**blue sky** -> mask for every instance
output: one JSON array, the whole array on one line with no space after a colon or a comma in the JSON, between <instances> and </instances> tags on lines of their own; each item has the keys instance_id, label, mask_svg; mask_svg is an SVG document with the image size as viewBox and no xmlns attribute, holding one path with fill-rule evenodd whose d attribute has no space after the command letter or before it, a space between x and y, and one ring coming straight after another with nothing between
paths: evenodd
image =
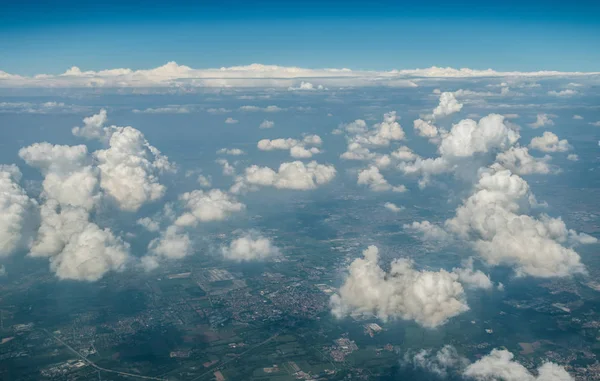
<instances>
[{"instance_id":1,"label":"blue sky","mask_svg":"<svg viewBox=\"0 0 600 381\"><path fill-rule=\"evenodd\" d=\"M568 2L512 1L491 5L473 1L451 4L444 1L431 1L424 3L380 2L284 2L264 1L251 3L238 1L214 2L178 2L169 5L159 2L146 2L143 6L130 1L76 2L68 0L59 2L26 1L3 4L0 24L0 70L18 74L59 73L73 65L89 70L123 67L136 69L154 67L173 60L192 67L214 67L260 63L308 67L348 67L354 69L398 69L435 66L466 67L484 69L532 71L536 70L599 71L600 22L596 19L600 9L598 3L575 1Z\"/></svg>"}]
</instances>

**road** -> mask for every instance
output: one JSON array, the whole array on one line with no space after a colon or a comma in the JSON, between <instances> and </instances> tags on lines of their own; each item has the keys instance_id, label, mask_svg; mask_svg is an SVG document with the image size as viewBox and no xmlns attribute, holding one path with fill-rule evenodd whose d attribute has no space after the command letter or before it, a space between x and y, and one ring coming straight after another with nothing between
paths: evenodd
<instances>
[{"instance_id":1,"label":"road","mask_svg":"<svg viewBox=\"0 0 600 381\"><path fill-rule=\"evenodd\" d=\"M168 381L167 379L156 377L139 375L105 368L99 366L84 356L64 341L52 333L46 330L47 329L42 329L42 331L67 348L76 355L89 365L95 368L96 370L109 373L118 374L124 376L142 379L151 380L164 381Z\"/></svg>"}]
</instances>

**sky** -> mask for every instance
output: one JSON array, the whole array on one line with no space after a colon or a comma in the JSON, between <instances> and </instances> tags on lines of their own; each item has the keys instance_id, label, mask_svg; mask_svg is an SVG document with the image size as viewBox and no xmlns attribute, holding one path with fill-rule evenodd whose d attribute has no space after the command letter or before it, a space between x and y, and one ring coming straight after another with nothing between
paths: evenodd
<instances>
[{"instance_id":1,"label":"sky","mask_svg":"<svg viewBox=\"0 0 600 381\"><path fill-rule=\"evenodd\" d=\"M14 74L31 75L42 73L58 74L73 66L88 70L119 68L139 69L159 66L171 61L197 68L243 65L256 63L315 68L328 67L381 70L422 68L433 66L468 67L476 69L521 70L598 71L600 24L596 16L600 11L598 2L545 2L534 0L502 2L490 5L470 0L459 4L436 0L424 3L380 1L368 2L295 1L285 2L266 1L254 2L237 1L215 2L146 2L142 5L131 1L77 2L68 0L57 2L24 1L4 3L0 19L0 50L0 70Z\"/></svg>"}]
</instances>

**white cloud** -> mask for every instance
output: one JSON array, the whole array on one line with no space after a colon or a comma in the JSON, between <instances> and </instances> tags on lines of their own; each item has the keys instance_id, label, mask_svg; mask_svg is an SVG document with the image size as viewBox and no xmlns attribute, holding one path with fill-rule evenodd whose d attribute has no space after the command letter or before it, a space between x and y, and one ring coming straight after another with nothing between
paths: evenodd
<instances>
[{"instance_id":1,"label":"white cloud","mask_svg":"<svg viewBox=\"0 0 600 381\"><path fill-rule=\"evenodd\" d=\"M543 127L548 126L552 126L554 125L554 121L550 118L551 116L550 114L542 113L538 113L535 122L529 124L530 127L535 128Z\"/></svg>"},{"instance_id":2,"label":"white cloud","mask_svg":"<svg viewBox=\"0 0 600 381\"><path fill-rule=\"evenodd\" d=\"M30 244L33 226L29 226L34 215L36 206L35 200L29 198L26 193L19 184L21 177L21 171L14 165L0 165L0 258L8 256L12 254L17 250L27 248Z\"/></svg>"},{"instance_id":3,"label":"white cloud","mask_svg":"<svg viewBox=\"0 0 600 381\"><path fill-rule=\"evenodd\" d=\"M302 140L292 139L293 138L263 139L257 143L257 148L262 151L283 150L290 150L290 155L294 158L311 158L313 155L322 152L316 147L307 148L307 146L320 146L322 143L322 139L317 135L307 135Z\"/></svg>"},{"instance_id":4,"label":"white cloud","mask_svg":"<svg viewBox=\"0 0 600 381\"><path fill-rule=\"evenodd\" d=\"M233 186L236 193L249 186L271 186L280 189L309 190L315 189L320 185L330 182L336 175L336 171L333 165L322 164L312 161L307 164L299 161L281 163L277 172L268 167L261 167L254 165L250 167L246 168L244 175L237 179L237 184Z\"/></svg>"},{"instance_id":5,"label":"white cloud","mask_svg":"<svg viewBox=\"0 0 600 381\"><path fill-rule=\"evenodd\" d=\"M414 121L414 129L417 133L420 136L428 138L433 138L437 137L439 132L437 127L432 124L421 119L418 119Z\"/></svg>"},{"instance_id":6,"label":"white cloud","mask_svg":"<svg viewBox=\"0 0 600 381\"><path fill-rule=\"evenodd\" d=\"M561 218L552 218L546 215L535 218L525 214L519 214L523 208L537 205L526 181L507 170L492 173L483 172L474 192L457 210L455 217L446 221L445 226L447 230L470 242L486 263L491 266L502 265L513 266L518 276L554 277L586 272L577 252L564 244L591 243L597 241L592 237L578 234L574 231L567 229Z\"/></svg>"},{"instance_id":7,"label":"white cloud","mask_svg":"<svg viewBox=\"0 0 600 381\"><path fill-rule=\"evenodd\" d=\"M573 114L573 119L576 120L581 120L585 119L581 116L576 114L574 116Z\"/></svg>"},{"instance_id":8,"label":"white cloud","mask_svg":"<svg viewBox=\"0 0 600 381\"><path fill-rule=\"evenodd\" d=\"M214 162L222 166L222 171L223 175L228 176L234 176L235 174L235 168L225 159L218 159Z\"/></svg>"},{"instance_id":9,"label":"white cloud","mask_svg":"<svg viewBox=\"0 0 600 381\"><path fill-rule=\"evenodd\" d=\"M60 279L96 281L110 271L122 271L130 260L129 251L129 245L116 236L108 229L102 229L90 221L88 211L80 207L61 206L54 200L48 200L41 208L42 222L36 239L29 254L36 257L50 257L50 268Z\"/></svg>"},{"instance_id":10,"label":"white cloud","mask_svg":"<svg viewBox=\"0 0 600 381\"><path fill-rule=\"evenodd\" d=\"M379 265L379 253L377 247L369 246L363 253L363 258L355 259L349 266L349 273L338 294L333 295L330 302L333 314L339 318L349 315L374 315L384 321L395 319L413 320L423 326L430 328L436 327L445 323L451 318L469 309L466 303L464 289L457 279L458 275L442 270L436 272L415 270L411 261L403 258L392 261L390 270L387 274Z\"/></svg>"},{"instance_id":11,"label":"white cloud","mask_svg":"<svg viewBox=\"0 0 600 381\"><path fill-rule=\"evenodd\" d=\"M493 284L490 279L488 275L484 274L482 271L474 269L474 263L473 258L469 258L463 263L463 267L459 268L454 268L453 273L457 274L460 282L466 285L471 288L489 289L493 288Z\"/></svg>"},{"instance_id":12,"label":"white cloud","mask_svg":"<svg viewBox=\"0 0 600 381\"><path fill-rule=\"evenodd\" d=\"M245 205L239 202L232 196L227 193L217 189L208 191L196 190L182 194L179 199L187 211L176 219L175 225L180 226L191 226L195 225L199 222L217 221L226 219L231 214L245 210Z\"/></svg>"},{"instance_id":13,"label":"white cloud","mask_svg":"<svg viewBox=\"0 0 600 381\"><path fill-rule=\"evenodd\" d=\"M455 348L450 345L446 345L436 352L424 349L416 353L408 351L403 357L403 361L404 365L411 364L413 368L426 370L436 375L441 378L444 378L451 374L464 368L469 365L469 361L465 358L459 355Z\"/></svg>"},{"instance_id":14,"label":"white cloud","mask_svg":"<svg viewBox=\"0 0 600 381\"><path fill-rule=\"evenodd\" d=\"M154 108L147 108L142 110L138 109L134 109L133 112L136 113L162 114L186 114L191 112L190 108L186 106L169 105L164 107Z\"/></svg>"},{"instance_id":15,"label":"white cloud","mask_svg":"<svg viewBox=\"0 0 600 381\"><path fill-rule=\"evenodd\" d=\"M233 110L229 109L223 108L210 108L206 110L206 111L211 114L222 114L229 113Z\"/></svg>"},{"instance_id":16,"label":"white cloud","mask_svg":"<svg viewBox=\"0 0 600 381\"><path fill-rule=\"evenodd\" d=\"M537 158L530 155L527 147L512 147L508 150L500 153L496 156L496 163L491 166L496 170L507 169L516 174L522 175L533 174L547 174L556 173L559 171L549 164L552 158L548 155L541 158Z\"/></svg>"},{"instance_id":17,"label":"white cloud","mask_svg":"<svg viewBox=\"0 0 600 381\"><path fill-rule=\"evenodd\" d=\"M410 224L404 224L403 227L405 229L422 235L422 239L426 241L436 241L440 242L447 241L451 239L451 237L445 230L434 224L432 224L428 221L424 221L420 222L415 221Z\"/></svg>"},{"instance_id":18,"label":"white cloud","mask_svg":"<svg viewBox=\"0 0 600 381\"><path fill-rule=\"evenodd\" d=\"M246 153L242 150L237 148L230 149L224 148L217 150L217 154L231 155L234 156L244 155Z\"/></svg>"},{"instance_id":19,"label":"white cloud","mask_svg":"<svg viewBox=\"0 0 600 381\"><path fill-rule=\"evenodd\" d=\"M600 121L595 121L597 122L590 122L589 124L593 126L600 127Z\"/></svg>"},{"instance_id":20,"label":"white cloud","mask_svg":"<svg viewBox=\"0 0 600 381\"><path fill-rule=\"evenodd\" d=\"M460 111L462 109L463 105L457 101L453 93L448 92L441 93L438 106L433 110L433 117L438 118L445 117Z\"/></svg>"},{"instance_id":21,"label":"white cloud","mask_svg":"<svg viewBox=\"0 0 600 381\"><path fill-rule=\"evenodd\" d=\"M228 117L225 121L224 123L229 124L235 124L239 123L239 120L237 120L231 117Z\"/></svg>"},{"instance_id":22,"label":"white cloud","mask_svg":"<svg viewBox=\"0 0 600 381\"><path fill-rule=\"evenodd\" d=\"M42 196L47 199L55 199L63 205L79 206L91 211L101 198L98 175L98 169L90 165L91 161L88 155L87 147L83 145L74 146L58 145L43 142L19 149L19 155L27 164L40 170L44 176Z\"/></svg>"},{"instance_id":23,"label":"white cloud","mask_svg":"<svg viewBox=\"0 0 600 381\"><path fill-rule=\"evenodd\" d=\"M578 161L579 159L578 155L576 154L569 154L567 157L568 160L573 161Z\"/></svg>"},{"instance_id":24,"label":"white cloud","mask_svg":"<svg viewBox=\"0 0 600 381\"><path fill-rule=\"evenodd\" d=\"M284 109L279 107L275 105L270 105L263 108L261 107L250 105L244 105L239 108L240 111L255 112L277 112L284 111Z\"/></svg>"},{"instance_id":25,"label":"white cloud","mask_svg":"<svg viewBox=\"0 0 600 381\"><path fill-rule=\"evenodd\" d=\"M393 212L399 212L405 209L403 206L398 206L393 203L389 202L386 202L384 205L385 208Z\"/></svg>"},{"instance_id":26,"label":"white cloud","mask_svg":"<svg viewBox=\"0 0 600 381\"><path fill-rule=\"evenodd\" d=\"M154 239L149 243L148 248L149 254L141 258L141 264L147 271L151 271L159 266L162 260L175 260L183 258L189 255L193 252L193 246L189 235L181 230L178 226L172 225L161 233L160 237Z\"/></svg>"},{"instance_id":27,"label":"white cloud","mask_svg":"<svg viewBox=\"0 0 600 381\"><path fill-rule=\"evenodd\" d=\"M136 223L141 226L145 228L147 231L152 232L158 232L160 229L160 224L156 221L148 217L144 217L137 220Z\"/></svg>"},{"instance_id":28,"label":"white cloud","mask_svg":"<svg viewBox=\"0 0 600 381\"><path fill-rule=\"evenodd\" d=\"M358 179L357 183L360 185L368 185L371 190L378 192L385 191L404 192L406 191L406 187L402 185L398 186L391 186L379 171L378 167L372 166L368 168L361 171L358 175Z\"/></svg>"},{"instance_id":29,"label":"white cloud","mask_svg":"<svg viewBox=\"0 0 600 381\"><path fill-rule=\"evenodd\" d=\"M495 349L490 353L470 365L464 370L463 375L468 378L483 381L493 380L514 381L572 381L574 380L566 371L563 367L551 362L546 362L537 369L538 376L533 375L529 370L519 363L514 360L514 356L510 351Z\"/></svg>"},{"instance_id":30,"label":"white cloud","mask_svg":"<svg viewBox=\"0 0 600 381\"><path fill-rule=\"evenodd\" d=\"M569 97L578 94L578 92L574 90L570 89L565 89L567 90L555 91L548 91L547 94L552 96L561 97Z\"/></svg>"},{"instance_id":31,"label":"white cloud","mask_svg":"<svg viewBox=\"0 0 600 381\"><path fill-rule=\"evenodd\" d=\"M260 129L268 129L273 128L275 124L273 121L267 120L263 120L259 126Z\"/></svg>"},{"instance_id":32,"label":"white cloud","mask_svg":"<svg viewBox=\"0 0 600 381\"><path fill-rule=\"evenodd\" d=\"M572 148L566 139L559 140L558 136L551 132L545 131L542 136L532 138L529 146L533 149L536 149L543 152L564 152L568 151Z\"/></svg>"},{"instance_id":33,"label":"white cloud","mask_svg":"<svg viewBox=\"0 0 600 381\"><path fill-rule=\"evenodd\" d=\"M356 71L344 68L340 69L312 69L256 64L242 66L202 69L194 69L171 61L166 64L152 69L136 70L125 68L96 71L84 71L77 67L72 67L64 73L57 75L40 74L30 77L11 74L0 71L0 87L114 87L273 87L286 88L296 85L299 79L317 81L324 86L352 87L371 86L412 87L417 86L410 78L437 78L518 77L582 77L591 76L597 73L544 71L532 72L500 72L489 69L485 70L461 69L433 67L422 69L379 71Z\"/></svg>"},{"instance_id":34,"label":"white cloud","mask_svg":"<svg viewBox=\"0 0 600 381\"><path fill-rule=\"evenodd\" d=\"M223 257L230 260L239 262L250 261L262 261L273 257L279 255L279 249L275 246L273 244L270 239L251 231L243 234L230 242L229 246L221 246L221 253Z\"/></svg>"},{"instance_id":35,"label":"white cloud","mask_svg":"<svg viewBox=\"0 0 600 381\"><path fill-rule=\"evenodd\" d=\"M309 82L301 81L300 85L297 87L293 87L293 86L288 88L289 91L307 91L324 90L324 88L321 84L316 86Z\"/></svg>"},{"instance_id":36,"label":"white cloud","mask_svg":"<svg viewBox=\"0 0 600 381\"><path fill-rule=\"evenodd\" d=\"M200 186L204 188L208 188L212 186L212 180L211 176L199 175L197 179L197 181Z\"/></svg>"}]
</instances>

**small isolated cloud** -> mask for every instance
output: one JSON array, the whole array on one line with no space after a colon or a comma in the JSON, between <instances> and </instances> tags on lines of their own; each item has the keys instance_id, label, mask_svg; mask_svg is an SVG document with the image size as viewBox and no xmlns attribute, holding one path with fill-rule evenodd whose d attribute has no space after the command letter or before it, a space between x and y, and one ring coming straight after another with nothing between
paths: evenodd
<instances>
[{"instance_id":1,"label":"small isolated cloud","mask_svg":"<svg viewBox=\"0 0 600 381\"><path fill-rule=\"evenodd\" d=\"M451 235L449 234L443 229L438 226L427 221L419 222L415 221L410 224L404 224L403 227L404 229L420 235L424 241L433 241L442 242L447 241L451 239Z\"/></svg>"},{"instance_id":2,"label":"small isolated cloud","mask_svg":"<svg viewBox=\"0 0 600 381\"><path fill-rule=\"evenodd\" d=\"M288 88L289 91L311 91L322 90L326 89L321 85L316 86L309 82L301 81L300 85L296 87L292 87L294 86Z\"/></svg>"},{"instance_id":3,"label":"small isolated cloud","mask_svg":"<svg viewBox=\"0 0 600 381\"><path fill-rule=\"evenodd\" d=\"M532 138L529 146L533 149L536 149L543 152L567 152L572 148L566 139L559 140L558 136L553 133L549 131L545 131L542 136Z\"/></svg>"},{"instance_id":4,"label":"small isolated cloud","mask_svg":"<svg viewBox=\"0 0 600 381\"><path fill-rule=\"evenodd\" d=\"M573 119L576 120L581 120L585 119L581 116L576 114L574 116L573 114Z\"/></svg>"},{"instance_id":5,"label":"small isolated cloud","mask_svg":"<svg viewBox=\"0 0 600 381\"><path fill-rule=\"evenodd\" d=\"M535 122L529 124L530 127L535 128L550 126L554 126L554 122L550 117L553 115L542 113L538 113Z\"/></svg>"},{"instance_id":6,"label":"small isolated cloud","mask_svg":"<svg viewBox=\"0 0 600 381\"><path fill-rule=\"evenodd\" d=\"M460 282L470 288L477 289L484 289L488 290L493 288L493 284L488 275L479 270L474 270L474 261L472 257L463 262L463 267L459 268L454 268L453 272L458 275L458 278Z\"/></svg>"},{"instance_id":7,"label":"small isolated cloud","mask_svg":"<svg viewBox=\"0 0 600 381\"><path fill-rule=\"evenodd\" d=\"M439 132L437 127L432 124L421 119L418 119L413 122L414 124L414 129L417 133L420 136L428 138L433 138L437 137Z\"/></svg>"},{"instance_id":8,"label":"small isolated cloud","mask_svg":"<svg viewBox=\"0 0 600 381\"><path fill-rule=\"evenodd\" d=\"M385 208L391 211L396 213L401 211L405 209L406 208L402 206L398 206L393 203L389 202L386 202L384 205Z\"/></svg>"},{"instance_id":9,"label":"small isolated cloud","mask_svg":"<svg viewBox=\"0 0 600 381\"><path fill-rule=\"evenodd\" d=\"M235 239L227 246L221 246L221 253L223 257L230 260L239 262L252 261L263 261L276 256L279 255L279 249L273 245L272 241L256 232L251 231L243 234L239 237Z\"/></svg>"},{"instance_id":10,"label":"small isolated cloud","mask_svg":"<svg viewBox=\"0 0 600 381\"><path fill-rule=\"evenodd\" d=\"M339 318L347 316L375 316L384 321L394 319L413 320L424 327L432 328L445 324L449 319L470 309L466 303L464 289L458 281L458 275L442 270L437 272L429 271L421 271L414 269L412 261L404 258L392 260L389 272L384 271L379 265L379 252L377 246L369 246L363 253L363 257L356 259L349 265L347 277L337 294L332 295L330 302L333 314Z\"/></svg>"},{"instance_id":11,"label":"small isolated cloud","mask_svg":"<svg viewBox=\"0 0 600 381\"><path fill-rule=\"evenodd\" d=\"M215 114L223 114L232 112L232 110L231 109L221 108L209 108L206 110L208 113Z\"/></svg>"},{"instance_id":12,"label":"small isolated cloud","mask_svg":"<svg viewBox=\"0 0 600 381\"><path fill-rule=\"evenodd\" d=\"M267 120L263 120L259 126L260 129L268 129L273 128L275 124L273 121Z\"/></svg>"},{"instance_id":13,"label":"small isolated cloud","mask_svg":"<svg viewBox=\"0 0 600 381\"><path fill-rule=\"evenodd\" d=\"M593 126L600 127L600 121L595 121L597 122L590 122L589 124Z\"/></svg>"},{"instance_id":14,"label":"small isolated cloud","mask_svg":"<svg viewBox=\"0 0 600 381\"><path fill-rule=\"evenodd\" d=\"M268 167L260 167L256 165L246 168L244 175L239 177L232 188L233 192L237 193L249 187L268 186L280 189L307 190L315 189L320 185L330 182L336 176L336 168L332 165L322 164L312 161L306 164L300 161L282 163L276 171Z\"/></svg>"},{"instance_id":15,"label":"small isolated cloud","mask_svg":"<svg viewBox=\"0 0 600 381\"><path fill-rule=\"evenodd\" d=\"M229 155L234 156L238 156L243 155L246 153L242 150L237 148L230 149L224 148L220 149L215 153L220 154Z\"/></svg>"},{"instance_id":16,"label":"small isolated cloud","mask_svg":"<svg viewBox=\"0 0 600 381\"><path fill-rule=\"evenodd\" d=\"M147 108L142 110L138 109L134 109L133 112L136 113L160 114L186 114L191 112L190 108L186 106L180 106L170 105L170 106L155 108Z\"/></svg>"},{"instance_id":17,"label":"small isolated cloud","mask_svg":"<svg viewBox=\"0 0 600 381\"><path fill-rule=\"evenodd\" d=\"M239 120L237 120L231 117L228 117L225 121L226 124L235 124L239 123Z\"/></svg>"},{"instance_id":18,"label":"small isolated cloud","mask_svg":"<svg viewBox=\"0 0 600 381\"><path fill-rule=\"evenodd\" d=\"M537 368L537 375L533 374L521 364L514 360L514 355L510 352L505 350L493 349L491 353L471 364L465 370L462 375L468 379L473 379L479 381L500 380L507 381L575 381L563 367L551 362L546 362Z\"/></svg>"},{"instance_id":19,"label":"small isolated cloud","mask_svg":"<svg viewBox=\"0 0 600 381\"><path fill-rule=\"evenodd\" d=\"M444 92L440 94L439 104L433 111L433 118L441 118L461 111L463 104L457 101L453 93L451 92Z\"/></svg>"},{"instance_id":20,"label":"small isolated cloud","mask_svg":"<svg viewBox=\"0 0 600 381\"><path fill-rule=\"evenodd\" d=\"M178 199L186 211L175 220L175 225L180 226L193 226L200 222L218 221L226 219L231 214L245 210L245 205L239 202L232 196L227 193L217 189L208 191L196 190L182 194Z\"/></svg>"},{"instance_id":21,"label":"small isolated cloud","mask_svg":"<svg viewBox=\"0 0 600 381\"><path fill-rule=\"evenodd\" d=\"M548 91L547 94L551 96L562 97L570 97L575 95L579 93L578 92L574 90L570 89L565 89L567 90L555 91Z\"/></svg>"},{"instance_id":22,"label":"small isolated cloud","mask_svg":"<svg viewBox=\"0 0 600 381\"><path fill-rule=\"evenodd\" d=\"M284 109L279 107L275 105L270 105L265 107L261 107L250 105L244 105L246 106L242 106L238 109L241 111L250 112L277 112L284 111Z\"/></svg>"},{"instance_id":23,"label":"small isolated cloud","mask_svg":"<svg viewBox=\"0 0 600 381\"><path fill-rule=\"evenodd\" d=\"M156 238L151 241L148 246L148 255L141 258L142 267L149 271L153 270L159 266L161 261L166 260L175 260L183 258L189 255L193 252L193 248L191 240L188 234L182 231L180 227L173 225L171 225Z\"/></svg>"},{"instance_id":24,"label":"small isolated cloud","mask_svg":"<svg viewBox=\"0 0 600 381\"><path fill-rule=\"evenodd\" d=\"M137 220L136 223L141 226L145 228L147 231L152 232L158 232L160 229L160 224L156 221L148 217L144 217Z\"/></svg>"},{"instance_id":25,"label":"small isolated cloud","mask_svg":"<svg viewBox=\"0 0 600 381\"><path fill-rule=\"evenodd\" d=\"M567 157L568 160L573 161L578 161L579 159L578 155L576 154L569 154Z\"/></svg>"},{"instance_id":26,"label":"small isolated cloud","mask_svg":"<svg viewBox=\"0 0 600 381\"><path fill-rule=\"evenodd\" d=\"M397 186L391 186L379 171L379 170L376 166L372 166L359 172L357 184L362 185L367 185L372 191L379 192L385 191L404 192L408 189L403 185Z\"/></svg>"},{"instance_id":27,"label":"small isolated cloud","mask_svg":"<svg viewBox=\"0 0 600 381\"><path fill-rule=\"evenodd\" d=\"M438 378L445 378L452 374L459 372L466 368L469 364L468 359L459 355L454 346L446 345L436 352L429 349L424 349L417 352L408 351L405 353L401 362L403 366L411 366L416 369L421 369L436 375Z\"/></svg>"},{"instance_id":28,"label":"small isolated cloud","mask_svg":"<svg viewBox=\"0 0 600 381\"><path fill-rule=\"evenodd\" d=\"M322 145L322 139L317 135L307 135L302 140L292 139L293 138L263 139L257 143L257 148L262 151L283 150L289 150L292 157L298 159L311 158L313 155L322 152L317 147Z\"/></svg>"}]
</instances>

